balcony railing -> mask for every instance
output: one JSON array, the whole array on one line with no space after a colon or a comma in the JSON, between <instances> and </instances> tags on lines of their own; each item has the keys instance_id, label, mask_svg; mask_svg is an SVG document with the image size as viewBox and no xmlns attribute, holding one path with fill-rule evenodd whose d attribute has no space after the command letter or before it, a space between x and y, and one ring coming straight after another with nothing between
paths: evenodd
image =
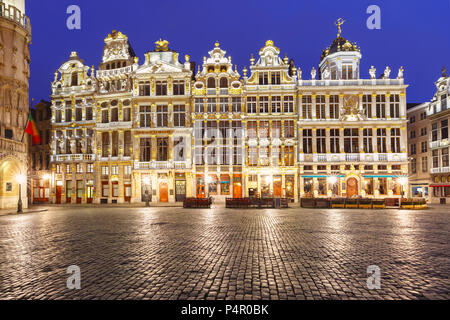
<instances>
[{"instance_id":1,"label":"balcony railing","mask_svg":"<svg viewBox=\"0 0 450 320\"><path fill-rule=\"evenodd\" d=\"M166 170L175 169L177 170L190 169L190 165L188 162L184 161L154 161L150 162L135 162L134 167L134 169L139 170Z\"/></svg>"},{"instance_id":2,"label":"balcony railing","mask_svg":"<svg viewBox=\"0 0 450 320\"><path fill-rule=\"evenodd\" d=\"M83 161L94 161L95 159L95 154L68 154L64 155L51 155L51 162L64 162Z\"/></svg>"},{"instance_id":3,"label":"balcony railing","mask_svg":"<svg viewBox=\"0 0 450 320\"><path fill-rule=\"evenodd\" d=\"M9 151L21 153L25 153L26 151L26 145L23 143L13 140L2 138L0 138L0 150L5 151Z\"/></svg>"},{"instance_id":4,"label":"balcony railing","mask_svg":"<svg viewBox=\"0 0 450 320\"><path fill-rule=\"evenodd\" d=\"M113 78L118 76L127 74L132 72L136 70L138 68L137 67L133 65L134 66L129 66L117 69L107 70L98 70L97 73L97 77L100 78L105 77L109 77Z\"/></svg>"},{"instance_id":5,"label":"balcony railing","mask_svg":"<svg viewBox=\"0 0 450 320\"><path fill-rule=\"evenodd\" d=\"M299 80L298 83L301 86L373 86L394 85L404 85L404 79L353 79L351 80Z\"/></svg>"},{"instance_id":6,"label":"balcony railing","mask_svg":"<svg viewBox=\"0 0 450 320\"><path fill-rule=\"evenodd\" d=\"M345 161L348 162L360 162L360 155L358 154L346 154L345 157Z\"/></svg>"},{"instance_id":7,"label":"balcony railing","mask_svg":"<svg viewBox=\"0 0 450 320\"><path fill-rule=\"evenodd\" d=\"M367 162L371 163L380 162L407 162L407 155L403 153L394 153L390 154L299 154L299 162L362 162Z\"/></svg>"},{"instance_id":8,"label":"balcony railing","mask_svg":"<svg viewBox=\"0 0 450 320\"><path fill-rule=\"evenodd\" d=\"M450 167L438 167L436 168L431 168L430 171L432 174L442 173L446 173L450 172Z\"/></svg>"},{"instance_id":9,"label":"balcony railing","mask_svg":"<svg viewBox=\"0 0 450 320\"><path fill-rule=\"evenodd\" d=\"M441 139L443 140L439 140L430 142L430 148L433 149L444 147L450 146L449 145L449 140L447 139Z\"/></svg>"},{"instance_id":10,"label":"balcony railing","mask_svg":"<svg viewBox=\"0 0 450 320\"><path fill-rule=\"evenodd\" d=\"M0 17L10 20L16 23L20 26L27 30L28 33L31 34L31 26L30 19L18 9L15 7L11 5L7 6L5 3L1 2L0 5Z\"/></svg>"}]
</instances>

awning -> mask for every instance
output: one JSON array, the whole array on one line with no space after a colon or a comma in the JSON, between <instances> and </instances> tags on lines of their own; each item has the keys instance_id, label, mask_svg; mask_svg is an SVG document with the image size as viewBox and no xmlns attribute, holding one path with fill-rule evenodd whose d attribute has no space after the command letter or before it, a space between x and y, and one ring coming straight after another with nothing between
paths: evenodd
<instances>
[{"instance_id":1,"label":"awning","mask_svg":"<svg viewBox=\"0 0 450 320\"><path fill-rule=\"evenodd\" d=\"M406 178L409 176L405 175L384 175L380 174L382 175L364 175L364 178Z\"/></svg>"},{"instance_id":2,"label":"awning","mask_svg":"<svg viewBox=\"0 0 450 320\"><path fill-rule=\"evenodd\" d=\"M431 184L430 187L450 187L450 184Z\"/></svg>"},{"instance_id":3,"label":"awning","mask_svg":"<svg viewBox=\"0 0 450 320\"><path fill-rule=\"evenodd\" d=\"M325 178L332 177L341 178L345 178L345 176L343 175L299 175L303 178Z\"/></svg>"}]
</instances>

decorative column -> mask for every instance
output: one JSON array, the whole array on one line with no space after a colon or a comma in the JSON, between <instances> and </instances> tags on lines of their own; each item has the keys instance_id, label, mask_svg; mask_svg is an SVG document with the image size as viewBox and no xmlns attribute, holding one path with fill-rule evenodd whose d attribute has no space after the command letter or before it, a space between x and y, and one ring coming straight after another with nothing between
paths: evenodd
<instances>
[{"instance_id":1,"label":"decorative column","mask_svg":"<svg viewBox=\"0 0 450 320\"><path fill-rule=\"evenodd\" d=\"M372 118L376 119L377 118L376 107L376 100L377 94L373 93L372 96L372 102L371 106L372 110Z\"/></svg>"},{"instance_id":2,"label":"decorative column","mask_svg":"<svg viewBox=\"0 0 450 320\"><path fill-rule=\"evenodd\" d=\"M312 110L311 111L312 119L315 120L317 119L316 110L316 94L313 94L312 97L311 102L311 106Z\"/></svg>"},{"instance_id":3,"label":"decorative column","mask_svg":"<svg viewBox=\"0 0 450 320\"><path fill-rule=\"evenodd\" d=\"M325 107L326 105L325 112L325 116L327 120L330 120L330 94L326 94L325 97Z\"/></svg>"}]
</instances>

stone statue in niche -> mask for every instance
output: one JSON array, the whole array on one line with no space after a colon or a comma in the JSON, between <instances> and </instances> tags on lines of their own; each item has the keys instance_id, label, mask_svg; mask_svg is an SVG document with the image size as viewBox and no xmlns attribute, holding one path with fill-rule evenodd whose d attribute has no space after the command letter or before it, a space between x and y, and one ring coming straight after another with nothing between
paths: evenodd
<instances>
[{"instance_id":1,"label":"stone statue in niche","mask_svg":"<svg viewBox=\"0 0 450 320\"><path fill-rule=\"evenodd\" d=\"M121 81L123 82L122 83L121 90L124 91L128 90L129 86L129 80L125 79Z\"/></svg>"},{"instance_id":2,"label":"stone statue in niche","mask_svg":"<svg viewBox=\"0 0 450 320\"><path fill-rule=\"evenodd\" d=\"M13 49L12 60L12 66L13 68L17 68L18 62L17 52L17 48L15 48Z\"/></svg>"},{"instance_id":3,"label":"stone statue in niche","mask_svg":"<svg viewBox=\"0 0 450 320\"><path fill-rule=\"evenodd\" d=\"M323 72L322 75L322 79L325 80L329 80L331 75L328 67L326 67Z\"/></svg>"},{"instance_id":4,"label":"stone statue in niche","mask_svg":"<svg viewBox=\"0 0 450 320\"><path fill-rule=\"evenodd\" d=\"M266 62L265 60L267 66L269 66L273 65L274 61L274 59L273 52L269 51L266 56Z\"/></svg>"},{"instance_id":5,"label":"stone statue in niche","mask_svg":"<svg viewBox=\"0 0 450 320\"><path fill-rule=\"evenodd\" d=\"M3 45L0 45L0 65L4 65L4 52Z\"/></svg>"},{"instance_id":6,"label":"stone statue in niche","mask_svg":"<svg viewBox=\"0 0 450 320\"><path fill-rule=\"evenodd\" d=\"M24 72L28 77L30 74L30 67L29 62L27 58L24 58Z\"/></svg>"}]
</instances>

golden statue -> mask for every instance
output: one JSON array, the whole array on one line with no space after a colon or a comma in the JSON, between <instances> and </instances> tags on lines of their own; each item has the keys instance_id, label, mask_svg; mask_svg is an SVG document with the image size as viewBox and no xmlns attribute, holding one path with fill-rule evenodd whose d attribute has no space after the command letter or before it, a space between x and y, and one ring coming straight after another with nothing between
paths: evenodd
<instances>
[{"instance_id":1,"label":"golden statue","mask_svg":"<svg viewBox=\"0 0 450 320\"><path fill-rule=\"evenodd\" d=\"M443 66L442 71L442 77L445 77L443 78L447 77L446 70L445 66Z\"/></svg>"},{"instance_id":2,"label":"golden statue","mask_svg":"<svg viewBox=\"0 0 450 320\"><path fill-rule=\"evenodd\" d=\"M159 40L155 42L156 46L156 51L169 51L168 44L170 43L166 40L162 40L161 37Z\"/></svg>"},{"instance_id":3,"label":"golden statue","mask_svg":"<svg viewBox=\"0 0 450 320\"><path fill-rule=\"evenodd\" d=\"M340 38L341 37L341 33L342 33L341 27L345 22L346 21L341 18L339 18L335 23L335 24L338 28L338 35L336 35Z\"/></svg>"}]
</instances>

